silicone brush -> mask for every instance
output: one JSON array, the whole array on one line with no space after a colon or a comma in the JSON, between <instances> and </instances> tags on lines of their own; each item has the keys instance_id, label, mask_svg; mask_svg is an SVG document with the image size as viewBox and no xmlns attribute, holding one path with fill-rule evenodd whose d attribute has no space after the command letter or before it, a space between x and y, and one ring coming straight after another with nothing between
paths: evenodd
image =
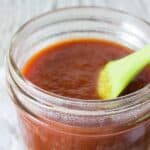
<instances>
[{"instance_id":1,"label":"silicone brush","mask_svg":"<svg viewBox=\"0 0 150 150\"><path fill-rule=\"evenodd\" d=\"M99 74L98 80L98 84L97 88L100 98L105 99L113 99L118 97L129 84L146 66L146 65L150 64L150 45L148 45L146 46L140 50L122 58L118 60L111 61L106 64Z\"/></svg>"}]
</instances>

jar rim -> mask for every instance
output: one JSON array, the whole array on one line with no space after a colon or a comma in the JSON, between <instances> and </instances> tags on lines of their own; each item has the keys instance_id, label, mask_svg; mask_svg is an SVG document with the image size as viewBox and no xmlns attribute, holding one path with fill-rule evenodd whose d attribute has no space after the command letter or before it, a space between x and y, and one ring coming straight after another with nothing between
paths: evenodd
<instances>
[{"instance_id":1,"label":"jar rim","mask_svg":"<svg viewBox=\"0 0 150 150\"><path fill-rule=\"evenodd\" d=\"M132 97L138 96L143 97L141 96L145 95L145 91L150 90L150 84L149 84L142 88L136 91L126 95L118 97L118 98L106 100L84 100L76 98L71 98L59 95L52 92L47 91L33 84L25 78L22 74L20 70L13 59L12 55L14 47L16 41L15 41L18 34L22 32L22 30L26 28L29 24L34 22L36 20L42 18L42 17L47 15L56 13L60 13L63 11L74 9L78 10L82 9L86 9L90 8L95 9L102 9L108 11L116 12L120 14L127 15L137 19L143 22L149 26L150 26L150 23L142 18L136 16L124 11L115 9L114 8L95 6L81 6L79 7L75 7L56 9L58 10L49 11L31 19L19 28L19 30L17 31L12 39L9 51L8 58L8 65L12 67L10 68L13 69L14 73L18 80L16 83L19 82L23 84L21 85L25 85L31 89L35 92L37 92L42 96L47 98L45 99L49 99L53 98L57 99L55 103L54 101L54 104L62 105L62 103L66 103L67 105L71 103L71 104L76 105L81 104L85 105L85 104L89 105L93 104L94 106L99 105L106 105L104 104L110 105L114 104L120 102L118 103L128 104L128 105L127 107L134 104L138 104L142 102L140 101L139 101L129 104L127 103L132 102L133 102L133 99ZM30 95L33 101L36 98ZM42 105L48 104L46 103L42 103ZM9 66L8 69L10 69ZM36 102L38 102L37 99Z\"/></svg>"}]
</instances>

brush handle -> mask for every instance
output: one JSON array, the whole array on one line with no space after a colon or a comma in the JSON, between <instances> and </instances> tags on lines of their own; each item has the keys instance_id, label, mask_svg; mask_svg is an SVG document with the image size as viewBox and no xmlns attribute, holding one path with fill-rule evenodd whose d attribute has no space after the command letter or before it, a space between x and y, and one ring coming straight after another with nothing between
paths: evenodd
<instances>
[{"instance_id":1,"label":"brush handle","mask_svg":"<svg viewBox=\"0 0 150 150\"><path fill-rule=\"evenodd\" d=\"M124 66L121 67L125 67L126 69L126 66L128 70L130 68L134 69L133 71L138 73L140 71L147 65L150 63L150 45L148 45L146 46L140 50L134 53L123 58L119 60L118 61L119 64Z\"/></svg>"}]
</instances>

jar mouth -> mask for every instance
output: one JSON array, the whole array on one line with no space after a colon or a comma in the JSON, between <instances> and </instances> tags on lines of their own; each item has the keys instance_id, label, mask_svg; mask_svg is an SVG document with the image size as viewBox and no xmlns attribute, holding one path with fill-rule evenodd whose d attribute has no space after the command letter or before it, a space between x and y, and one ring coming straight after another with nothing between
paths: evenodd
<instances>
[{"instance_id":1,"label":"jar mouth","mask_svg":"<svg viewBox=\"0 0 150 150\"><path fill-rule=\"evenodd\" d=\"M12 56L16 43L18 34L20 34L28 25L36 20L41 18L49 14L52 14L65 11L68 10L75 9L78 11L81 9L85 9L89 8L96 9L102 9L107 11L116 12L118 13L127 15L137 19L143 22L149 26L150 26L150 23L145 20L141 18L124 11L119 10L111 8L92 6L87 6L83 7L78 7L62 8L57 10L51 11L49 11L30 20L20 27L20 28L16 33L13 38L11 42L11 44L8 56L8 68L9 72L11 75L11 77L15 83L16 85L17 83L18 88L21 88L18 83L22 83L20 84L23 85L27 88L29 88L32 92L32 94L30 93L26 93L26 91L22 90L25 92L27 96L28 96L37 102L39 102L39 100L37 97L37 95L42 95L39 97L45 97L45 100L47 100L41 103L44 104L48 105L48 101L52 99L54 104L58 105L58 104L66 106L70 105L76 105L81 104L90 106L89 105L97 106L95 105L105 105L105 104L109 105L113 106L112 105L117 107L116 103L118 103L119 102L122 107L125 104L132 105L141 103L141 101L133 101L135 97L141 97L150 92L150 84L149 84L142 88L136 91L123 96L118 97L118 98L106 100L101 100L97 99L93 100L84 99L84 100L76 98L72 98L59 95L49 91L47 91L39 87L32 83L23 76L15 61ZM38 93L33 96L33 93Z\"/></svg>"}]
</instances>

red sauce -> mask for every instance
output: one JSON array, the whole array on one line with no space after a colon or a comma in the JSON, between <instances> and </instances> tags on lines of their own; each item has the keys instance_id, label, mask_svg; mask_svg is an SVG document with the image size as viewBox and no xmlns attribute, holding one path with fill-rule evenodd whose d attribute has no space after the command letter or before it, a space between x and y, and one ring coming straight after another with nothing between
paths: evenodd
<instances>
[{"instance_id":1,"label":"red sauce","mask_svg":"<svg viewBox=\"0 0 150 150\"><path fill-rule=\"evenodd\" d=\"M113 42L103 40L85 39L77 40L62 42L56 45L48 47L33 56L25 66L23 70L23 73L26 78L43 89L63 96L75 98L86 99L100 99L96 90L97 82L97 77L99 72L107 62L123 57L131 53L133 51L128 48ZM141 88L150 82L150 68L144 70L143 73L138 76L127 88L124 92L124 94L130 93Z\"/></svg>"},{"instance_id":2,"label":"red sauce","mask_svg":"<svg viewBox=\"0 0 150 150\"><path fill-rule=\"evenodd\" d=\"M53 46L49 46L33 56L23 68L23 73L25 77L36 85L48 91L61 95L68 97L84 99L99 99L96 89L97 83L97 77L98 73L108 61L114 60L125 56L133 52L133 51L128 48L113 42L101 40L89 39L67 41L59 43ZM150 124L149 120L143 122L138 124L132 123L133 125L129 127L130 124L124 124L124 126L120 126L120 125L112 122L114 121L110 119L104 121L103 125L99 126L89 127L86 123L84 126L70 125L59 120L55 120L50 119L46 120L38 116L32 116L29 114L21 112L20 117L22 123L22 127L24 135L28 150L149 150L150 146ZM147 67L139 76L135 78L133 82L127 87L123 94L126 94L132 92L141 88L150 82L150 67Z\"/></svg>"}]
</instances>

